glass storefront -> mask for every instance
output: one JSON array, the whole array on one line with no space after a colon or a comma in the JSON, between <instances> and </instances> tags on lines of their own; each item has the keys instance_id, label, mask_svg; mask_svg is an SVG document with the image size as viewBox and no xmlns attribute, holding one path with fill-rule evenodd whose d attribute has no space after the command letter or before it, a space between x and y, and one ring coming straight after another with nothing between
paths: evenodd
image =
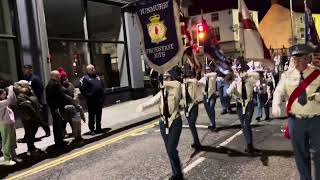
<instances>
[{"instance_id":1,"label":"glass storefront","mask_svg":"<svg viewBox=\"0 0 320 180\"><path fill-rule=\"evenodd\" d=\"M84 75L86 65L90 63L94 64L99 74L105 82L107 88L128 87L127 61L123 30L123 22L121 12L121 7L106 3L97 2L92 0L44 0L44 4L48 37L49 49L51 57L51 69L56 69L63 66L69 76L70 81L76 86L79 84L79 78Z\"/></svg>"},{"instance_id":2,"label":"glass storefront","mask_svg":"<svg viewBox=\"0 0 320 180\"><path fill-rule=\"evenodd\" d=\"M13 5L11 0L0 0L0 56L1 54L0 63L0 79L3 79L11 81L16 81L18 80L17 69L17 63L15 47L16 35L14 29L14 10Z\"/></svg>"}]
</instances>

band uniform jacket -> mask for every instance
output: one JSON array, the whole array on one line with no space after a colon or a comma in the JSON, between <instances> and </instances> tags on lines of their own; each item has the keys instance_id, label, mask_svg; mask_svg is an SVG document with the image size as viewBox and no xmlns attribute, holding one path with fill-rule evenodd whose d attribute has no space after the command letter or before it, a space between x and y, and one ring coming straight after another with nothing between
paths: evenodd
<instances>
[{"instance_id":1,"label":"band uniform jacket","mask_svg":"<svg viewBox=\"0 0 320 180\"><path fill-rule=\"evenodd\" d=\"M253 100L253 90L256 84L256 83L259 79L259 74L256 72L243 72L245 73L240 73L237 78L233 81L227 90L227 94L231 96L232 95L237 101L238 102L242 104L244 108L245 108L250 101ZM242 77L244 80L247 96L247 99L245 100L242 99Z\"/></svg>"},{"instance_id":2,"label":"band uniform jacket","mask_svg":"<svg viewBox=\"0 0 320 180\"><path fill-rule=\"evenodd\" d=\"M202 77L199 81L199 83L203 84L203 92L206 96L207 94L208 99L209 99L214 95L216 94L216 85L217 73L213 72L209 73L208 73L203 76L205 77ZM208 92L206 92L205 87L207 83L208 81Z\"/></svg>"},{"instance_id":3,"label":"band uniform jacket","mask_svg":"<svg viewBox=\"0 0 320 180\"><path fill-rule=\"evenodd\" d=\"M172 123L176 118L180 117L180 112L179 105L181 100L182 94L182 92L181 83L177 81L164 81L163 84L162 88L166 89L165 90L165 95L167 95L169 111L170 116L169 116L168 120L169 124L168 126L170 127ZM148 101L145 103L141 105L142 109L143 109L159 104L160 114L164 116L163 106L164 108L164 103L163 99L162 90L159 91L159 92Z\"/></svg>"},{"instance_id":4,"label":"band uniform jacket","mask_svg":"<svg viewBox=\"0 0 320 180\"><path fill-rule=\"evenodd\" d=\"M319 77L313 81L306 89L307 97L315 96L314 97L313 99L307 98L307 104L303 105L299 104L298 102L298 98L295 100L293 104L291 109L291 113L294 115L309 116L313 116L320 115L320 91L319 93L320 85L320 79ZM272 108L279 108L281 103L288 100L288 99L292 93L298 86L300 82L300 72L294 68L288 71L283 73L274 93L274 96ZM305 80L315 69L314 66L309 65L303 72L303 76Z\"/></svg>"},{"instance_id":5,"label":"band uniform jacket","mask_svg":"<svg viewBox=\"0 0 320 180\"><path fill-rule=\"evenodd\" d=\"M188 79L190 78L186 79L184 85L183 83L182 87L183 85L182 90L183 101L184 105L188 107L188 113L192 109L194 105L198 104L202 99L203 98L202 93L202 85L204 84L199 83L197 79L196 78ZM189 102L185 102L187 101L187 96L188 94L190 98ZM187 88L185 86L187 85ZM187 93L186 90L186 88L187 89Z\"/></svg>"}]
</instances>

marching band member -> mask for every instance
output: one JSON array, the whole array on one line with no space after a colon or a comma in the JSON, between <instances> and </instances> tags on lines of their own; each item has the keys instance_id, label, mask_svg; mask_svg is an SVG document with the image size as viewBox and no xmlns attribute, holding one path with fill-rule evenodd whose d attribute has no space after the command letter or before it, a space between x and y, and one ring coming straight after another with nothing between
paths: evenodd
<instances>
[{"instance_id":1,"label":"marching band member","mask_svg":"<svg viewBox=\"0 0 320 180\"><path fill-rule=\"evenodd\" d=\"M196 74L195 71L189 70L190 71L185 70L185 78L182 90L182 93L184 101L185 112L189 125L193 139L193 143L191 147L196 149L197 151L201 146L201 145L196 127L196 123L198 116L198 111L199 107L198 103L202 100L198 98L202 96L198 94L200 93L199 89L202 87L201 85L196 78Z\"/></svg>"},{"instance_id":2,"label":"marching band member","mask_svg":"<svg viewBox=\"0 0 320 180\"><path fill-rule=\"evenodd\" d=\"M289 49L290 53L293 58L294 68L282 74L280 81L275 91L274 96L272 110L272 114L277 117L280 115L280 110L279 106L284 100L288 100L287 107L287 113L289 117L288 125L289 129L289 134L293 148L296 162L301 180L312 180L311 169L311 158L313 159L315 167L315 179L320 179L320 102L320 70L311 65L308 65L311 59L310 55L313 50L309 45L296 45Z\"/></svg>"},{"instance_id":3,"label":"marching band member","mask_svg":"<svg viewBox=\"0 0 320 180\"><path fill-rule=\"evenodd\" d=\"M237 113L239 117L247 145L245 149L245 152L250 153L254 153L255 150L253 146L251 121L254 111L253 93L253 89L255 84L259 79L259 74L255 72L247 72L249 68L245 61L243 60L239 60L236 64L235 66L237 78L232 82L227 91L228 95L234 95L237 101Z\"/></svg>"},{"instance_id":4,"label":"marching band member","mask_svg":"<svg viewBox=\"0 0 320 180\"><path fill-rule=\"evenodd\" d=\"M151 99L147 102L137 107L137 111L142 111L147 108L159 104L160 106L161 119L160 120L160 131L165 144L166 149L168 154L172 170L172 175L170 179L180 180L184 178L182 173L180 160L178 154L177 148L182 129L182 121L179 109L179 105L181 98L182 94L181 83L177 79L177 73L170 69L169 73L165 73L163 76L164 81L161 90Z\"/></svg>"},{"instance_id":5,"label":"marching band member","mask_svg":"<svg viewBox=\"0 0 320 180\"><path fill-rule=\"evenodd\" d=\"M213 62L211 65L207 65L205 66L206 70L206 72L203 77L198 82L204 85L203 92L203 103L210 120L208 128L209 129L216 132L217 131L215 119L215 107L217 95L216 94L216 82L217 74L218 73L214 72L214 67Z\"/></svg>"}]
</instances>

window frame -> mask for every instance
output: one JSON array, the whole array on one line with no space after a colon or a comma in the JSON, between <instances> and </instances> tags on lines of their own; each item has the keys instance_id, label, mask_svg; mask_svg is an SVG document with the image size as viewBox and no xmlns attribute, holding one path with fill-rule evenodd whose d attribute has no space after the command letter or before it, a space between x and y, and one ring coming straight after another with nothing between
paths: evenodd
<instances>
[{"instance_id":1,"label":"window frame","mask_svg":"<svg viewBox=\"0 0 320 180\"><path fill-rule=\"evenodd\" d=\"M211 21L214 22L219 21L219 13L218 12L214 12L212 13L211 14Z\"/></svg>"}]
</instances>

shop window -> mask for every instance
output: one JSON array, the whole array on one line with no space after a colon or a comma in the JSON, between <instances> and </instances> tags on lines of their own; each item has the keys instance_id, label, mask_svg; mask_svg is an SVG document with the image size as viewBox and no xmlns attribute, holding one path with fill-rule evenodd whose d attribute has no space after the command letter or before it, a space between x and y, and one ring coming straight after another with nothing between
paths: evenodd
<instances>
[{"instance_id":1,"label":"shop window","mask_svg":"<svg viewBox=\"0 0 320 180\"><path fill-rule=\"evenodd\" d=\"M121 8L117 6L89 1L88 2L88 19L90 38L93 39L102 39L110 41L124 41L122 33L119 33L122 31L121 12Z\"/></svg>"},{"instance_id":2,"label":"shop window","mask_svg":"<svg viewBox=\"0 0 320 180\"><path fill-rule=\"evenodd\" d=\"M84 19L84 15L82 11L81 0L44 0L45 15L46 19L47 33L49 37L73 38L85 38L84 33L84 27L83 23Z\"/></svg>"},{"instance_id":3,"label":"shop window","mask_svg":"<svg viewBox=\"0 0 320 180\"><path fill-rule=\"evenodd\" d=\"M12 2L11 0L0 0L0 57L1 55L0 62L0 79L4 80L13 81L17 81L18 79L17 68L17 63L15 47L15 42L16 38L15 34L13 30L13 16L14 14Z\"/></svg>"},{"instance_id":4,"label":"shop window","mask_svg":"<svg viewBox=\"0 0 320 180\"><path fill-rule=\"evenodd\" d=\"M69 81L73 83L76 86L80 85L79 84L79 78L83 76L84 75L89 56L88 49L88 43L84 42L61 41L59 41L49 40L49 45L51 61L51 69L57 69L60 67L64 68L68 75Z\"/></svg>"},{"instance_id":5,"label":"shop window","mask_svg":"<svg viewBox=\"0 0 320 180\"><path fill-rule=\"evenodd\" d=\"M128 86L128 80L126 76L127 72L125 67L127 66L125 58L124 44L116 43L94 43L94 49L93 58L95 61L96 69L97 71L105 82L106 87L108 88L121 87Z\"/></svg>"},{"instance_id":6,"label":"shop window","mask_svg":"<svg viewBox=\"0 0 320 180\"><path fill-rule=\"evenodd\" d=\"M12 14L13 14L12 10L11 5L8 0L0 0L0 34L13 34L12 27L12 18L13 20Z\"/></svg>"}]
</instances>

